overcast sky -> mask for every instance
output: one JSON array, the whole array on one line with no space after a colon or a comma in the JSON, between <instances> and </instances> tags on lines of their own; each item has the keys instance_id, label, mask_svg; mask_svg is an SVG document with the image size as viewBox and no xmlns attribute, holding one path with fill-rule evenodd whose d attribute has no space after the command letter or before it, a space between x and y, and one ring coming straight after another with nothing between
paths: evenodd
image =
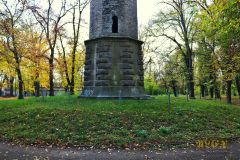
<instances>
[{"instance_id":1,"label":"overcast sky","mask_svg":"<svg viewBox=\"0 0 240 160\"><path fill-rule=\"evenodd\" d=\"M159 7L158 2L161 0L138 0L138 14L139 24L145 24L155 15L158 10Z\"/></svg>"},{"instance_id":2,"label":"overcast sky","mask_svg":"<svg viewBox=\"0 0 240 160\"><path fill-rule=\"evenodd\" d=\"M139 25L146 25L150 19L154 18L153 17L157 12L160 6L159 7L158 2L161 0L137 0L138 2L138 19ZM83 30L88 30L89 28L89 24L90 14L89 16L90 11L89 6L88 7L85 11L83 19L84 18L86 20L87 24L86 24L84 29ZM88 37L87 33L85 31L83 32L86 33L86 35L84 35L84 38L85 40L89 38Z\"/></svg>"}]
</instances>

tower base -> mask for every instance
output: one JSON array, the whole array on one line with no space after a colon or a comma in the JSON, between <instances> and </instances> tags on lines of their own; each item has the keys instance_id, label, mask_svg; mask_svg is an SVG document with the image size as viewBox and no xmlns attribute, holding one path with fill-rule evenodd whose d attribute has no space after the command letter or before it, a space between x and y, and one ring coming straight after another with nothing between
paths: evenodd
<instances>
[{"instance_id":1,"label":"tower base","mask_svg":"<svg viewBox=\"0 0 240 160\"><path fill-rule=\"evenodd\" d=\"M96 39L90 40L85 42L86 48L86 57L84 77L84 88L81 97L90 98L120 98L118 97L127 98L137 98L141 99L147 96L146 95L144 89L144 76L143 65L142 42L134 39L123 37L104 37Z\"/></svg>"}]
</instances>

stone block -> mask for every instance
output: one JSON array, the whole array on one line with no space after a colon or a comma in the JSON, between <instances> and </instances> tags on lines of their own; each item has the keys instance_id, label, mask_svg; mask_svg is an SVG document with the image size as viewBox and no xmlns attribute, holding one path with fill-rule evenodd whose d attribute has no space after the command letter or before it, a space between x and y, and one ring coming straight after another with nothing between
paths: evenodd
<instances>
[{"instance_id":1,"label":"stone block","mask_svg":"<svg viewBox=\"0 0 240 160\"><path fill-rule=\"evenodd\" d=\"M108 75L109 73L109 71L105 69L98 69L96 73L96 75Z\"/></svg>"},{"instance_id":2,"label":"stone block","mask_svg":"<svg viewBox=\"0 0 240 160\"><path fill-rule=\"evenodd\" d=\"M134 60L133 59L129 59L125 58L123 59L122 57L121 61L122 63L129 64L134 64Z\"/></svg>"},{"instance_id":3,"label":"stone block","mask_svg":"<svg viewBox=\"0 0 240 160\"><path fill-rule=\"evenodd\" d=\"M131 81L134 80L133 76L125 75L120 79L123 80L127 80Z\"/></svg>"},{"instance_id":4,"label":"stone block","mask_svg":"<svg viewBox=\"0 0 240 160\"><path fill-rule=\"evenodd\" d=\"M106 69L104 70L109 69L110 69L112 65L107 63L108 64L99 64L97 65L97 69Z\"/></svg>"},{"instance_id":5,"label":"stone block","mask_svg":"<svg viewBox=\"0 0 240 160\"><path fill-rule=\"evenodd\" d=\"M134 70L130 69L132 70L129 69L127 70L123 70L123 75L135 75L135 74Z\"/></svg>"},{"instance_id":6,"label":"stone block","mask_svg":"<svg viewBox=\"0 0 240 160\"><path fill-rule=\"evenodd\" d=\"M96 81L96 86L109 86L110 83L109 80L100 80Z\"/></svg>"},{"instance_id":7,"label":"stone block","mask_svg":"<svg viewBox=\"0 0 240 160\"><path fill-rule=\"evenodd\" d=\"M95 63L99 64L103 64L107 63L107 64L111 63L109 59L103 58L97 59L97 62Z\"/></svg>"},{"instance_id":8,"label":"stone block","mask_svg":"<svg viewBox=\"0 0 240 160\"><path fill-rule=\"evenodd\" d=\"M111 76L107 75L98 75L97 78L97 80L110 80L111 78Z\"/></svg>"},{"instance_id":9,"label":"stone block","mask_svg":"<svg viewBox=\"0 0 240 160\"><path fill-rule=\"evenodd\" d=\"M133 65L129 64L125 64L121 63L120 66L121 71L122 70L127 70L125 69L129 70L133 69Z\"/></svg>"},{"instance_id":10,"label":"stone block","mask_svg":"<svg viewBox=\"0 0 240 160\"><path fill-rule=\"evenodd\" d=\"M122 86L135 86L135 83L131 80L122 80L121 82Z\"/></svg>"},{"instance_id":11,"label":"stone block","mask_svg":"<svg viewBox=\"0 0 240 160\"><path fill-rule=\"evenodd\" d=\"M131 54L124 54L120 56L120 58L125 59L126 59L130 58L131 60L132 56Z\"/></svg>"},{"instance_id":12,"label":"stone block","mask_svg":"<svg viewBox=\"0 0 240 160\"><path fill-rule=\"evenodd\" d=\"M111 59L112 57L111 53L109 52L99 52L98 54L98 58L106 58Z\"/></svg>"}]
</instances>

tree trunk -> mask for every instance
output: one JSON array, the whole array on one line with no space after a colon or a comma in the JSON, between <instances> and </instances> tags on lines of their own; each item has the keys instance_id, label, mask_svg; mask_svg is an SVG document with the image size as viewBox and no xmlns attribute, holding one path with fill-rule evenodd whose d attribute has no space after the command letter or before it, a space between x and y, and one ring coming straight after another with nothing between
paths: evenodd
<instances>
[{"instance_id":1,"label":"tree trunk","mask_svg":"<svg viewBox=\"0 0 240 160\"><path fill-rule=\"evenodd\" d=\"M210 88L210 94L212 100L214 97L214 87L212 85Z\"/></svg>"},{"instance_id":2,"label":"tree trunk","mask_svg":"<svg viewBox=\"0 0 240 160\"><path fill-rule=\"evenodd\" d=\"M191 99L195 99L194 86L194 82L190 82L189 89L190 87L190 97Z\"/></svg>"},{"instance_id":3,"label":"tree trunk","mask_svg":"<svg viewBox=\"0 0 240 160\"><path fill-rule=\"evenodd\" d=\"M72 68L71 75L72 73L71 78L70 93L72 95L74 95L75 81L75 66L76 52L75 47L72 55Z\"/></svg>"},{"instance_id":4,"label":"tree trunk","mask_svg":"<svg viewBox=\"0 0 240 160\"><path fill-rule=\"evenodd\" d=\"M188 80L188 86L189 98L191 99L195 99L194 86L194 76L193 71L192 60L192 56L188 57L185 57L185 62L187 69L187 74L186 76Z\"/></svg>"},{"instance_id":5,"label":"tree trunk","mask_svg":"<svg viewBox=\"0 0 240 160\"><path fill-rule=\"evenodd\" d=\"M204 99L205 95L205 87L202 83L200 86L201 92L201 97L203 97Z\"/></svg>"},{"instance_id":6,"label":"tree trunk","mask_svg":"<svg viewBox=\"0 0 240 160\"><path fill-rule=\"evenodd\" d=\"M188 84L188 90L189 98L191 99L195 99L194 86L194 79L192 65L192 60L191 60L188 58L187 57L186 65L188 69L187 68L188 74L187 72Z\"/></svg>"},{"instance_id":7,"label":"tree trunk","mask_svg":"<svg viewBox=\"0 0 240 160\"><path fill-rule=\"evenodd\" d=\"M185 61L188 73L189 93L190 91L189 97L190 95L190 99L195 99L194 86L194 81L193 64L193 53L190 43L186 21L184 13L184 11L180 9L179 13L180 17L180 24L182 28L184 41L186 49L185 55L184 53L185 59ZM183 2L179 2L180 6L182 3Z\"/></svg>"},{"instance_id":8,"label":"tree trunk","mask_svg":"<svg viewBox=\"0 0 240 160\"><path fill-rule=\"evenodd\" d=\"M60 37L60 41L63 53L64 71L66 76L67 86L65 88L65 92L66 94L68 90L68 86L71 86L71 83L68 72L68 66L66 58L66 53L65 48L63 44L62 36L60 35L59 39Z\"/></svg>"},{"instance_id":9,"label":"tree trunk","mask_svg":"<svg viewBox=\"0 0 240 160\"><path fill-rule=\"evenodd\" d=\"M214 97L215 88L216 84L216 79L214 73L211 73L209 77L210 87L210 96L212 100Z\"/></svg>"},{"instance_id":10,"label":"tree trunk","mask_svg":"<svg viewBox=\"0 0 240 160\"><path fill-rule=\"evenodd\" d=\"M74 95L75 81L75 56L76 56L74 52L72 60L72 72L71 79L70 92L71 95Z\"/></svg>"},{"instance_id":11,"label":"tree trunk","mask_svg":"<svg viewBox=\"0 0 240 160\"><path fill-rule=\"evenodd\" d=\"M35 97L39 97L40 95L40 83L37 79L34 83L35 95Z\"/></svg>"},{"instance_id":12,"label":"tree trunk","mask_svg":"<svg viewBox=\"0 0 240 160\"><path fill-rule=\"evenodd\" d=\"M207 87L205 87L205 96L209 96L209 91Z\"/></svg>"},{"instance_id":13,"label":"tree trunk","mask_svg":"<svg viewBox=\"0 0 240 160\"><path fill-rule=\"evenodd\" d=\"M189 98L191 99L195 99L194 86L193 73L192 69L189 69Z\"/></svg>"},{"instance_id":14,"label":"tree trunk","mask_svg":"<svg viewBox=\"0 0 240 160\"><path fill-rule=\"evenodd\" d=\"M221 99L220 89L217 87L215 89L215 99Z\"/></svg>"},{"instance_id":15,"label":"tree trunk","mask_svg":"<svg viewBox=\"0 0 240 160\"><path fill-rule=\"evenodd\" d=\"M173 80L171 81L172 85L173 92L175 97L177 97L177 89L176 82L177 81Z\"/></svg>"},{"instance_id":16,"label":"tree trunk","mask_svg":"<svg viewBox=\"0 0 240 160\"><path fill-rule=\"evenodd\" d=\"M49 96L54 96L54 82L53 81L54 77L53 73L54 69L54 62L53 64L54 56L54 51L51 51L51 54L49 60L49 85L50 89L49 92Z\"/></svg>"},{"instance_id":17,"label":"tree trunk","mask_svg":"<svg viewBox=\"0 0 240 160\"><path fill-rule=\"evenodd\" d=\"M12 51L14 55L14 57L16 64L15 70L17 74L18 78L19 92L18 99L24 99L24 97L23 90L24 92L23 86L23 82L21 70L20 65L20 61L21 63L18 52L15 46L14 49ZM13 37L12 35L13 39L13 43L15 38L14 35ZM14 42L14 46L16 45Z\"/></svg>"},{"instance_id":18,"label":"tree trunk","mask_svg":"<svg viewBox=\"0 0 240 160\"><path fill-rule=\"evenodd\" d=\"M38 70L34 71L36 72L34 84L34 91L35 97L40 97L40 89L41 85L40 87L39 75L40 77ZM37 62L36 66L39 66L39 62Z\"/></svg>"},{"instance_id":19,"label":"tree trunk","mask_svg":"<svg viewBox=\"0 0 240 160\"><path fill-rule=\"evenodd\" d=\"M10 96L12 96L13 98L14 94L14 77L10 77Z\"/></svg>"},{"instance_id":20,"label":"tree trunk","mask_svg":"<svg viewBox=\"0 0 240 160\"><path fill-rule=\"evenodd\" d=\"M19 91L18 99L24 99L23 90L23 83L21 71L19 67L17 67L16 70L18 77Z\"/></svg>"},{"instance_id":21,"label":"tree trunk","mask_svg":"<svg viewBox=\"0 0 240 160\"><path fill-rule=\"evenodd\" d=\"M227 103L230 104L232 103L232 99L231 95L232 97L231 93L232 81L233 80L228 80L227 82L226 93L227 99Z\"/></svg>"},{"instance_id":22,"label":"tree trunk","mask_svg":"<svg viewBox=\"0 0 240 160\"><path fill-rule=\"evenodd\" d=\"M239 98L240 96L240 76L238 75L237 75L235 80L236 84L236 86L238 93Z\"/></svg>"},{"instance_id":23,"label":"tree trunk","mask_svg":"<svg viewBox=\"0 0 240 160\"><path fill-rule=\"evenodd\" d=\"M70 94L73 95L74 95L74 90L75 86L74 82L75 84L74 80L73 80L70 87Z\"/></svg>"}]
</instances>

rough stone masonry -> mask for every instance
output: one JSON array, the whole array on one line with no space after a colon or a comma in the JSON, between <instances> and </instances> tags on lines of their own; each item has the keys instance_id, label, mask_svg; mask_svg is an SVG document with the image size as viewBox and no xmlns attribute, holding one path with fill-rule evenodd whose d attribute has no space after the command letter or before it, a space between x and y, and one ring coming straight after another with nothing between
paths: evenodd
<instances>
[{"instance_id":1,"label":"rough stone masonry","mask_svg":"<svg viewBox=\"0 0 240 160\"><path fill-rule=\"evenodd\" d=\"M144 83L143 61L142 42L138 40L138 31L137 8L137 0L92 0L90 3L90 40L85 41L86 49L86 57L84 79L84 87L82 97L97 98L116 98L120 97L127 98L145 98Z\"/></svg>"}]
</instances>

